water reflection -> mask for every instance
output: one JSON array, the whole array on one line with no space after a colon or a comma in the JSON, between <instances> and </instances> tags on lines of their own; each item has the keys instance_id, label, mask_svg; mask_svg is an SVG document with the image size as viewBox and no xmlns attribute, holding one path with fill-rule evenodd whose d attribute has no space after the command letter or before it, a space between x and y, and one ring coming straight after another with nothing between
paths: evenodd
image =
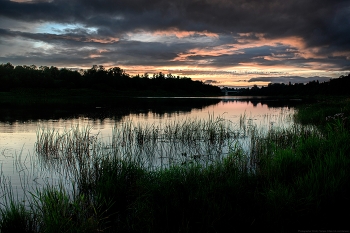
<instances>
[{"instance_id":1,"label":"water reflection","mask_svg":"<svg viewBox=\"0 0 350 233\"><path fill-rule=\"evenodd\" d=\"M156 98L152 99L146 98L131 99L133 100L128 99L124 101L119 100L115 105L111 106L69 106L59 105L35 106L2 106L0 114L0 122L5 122L12 123L17 121L22 122L40 120L38 119L45 120L70 119L82 117L86 117L93 120L102 120L109 118L116 120L120 120L125 116L132 114L136 115L141 114L145 115L152 114L157 114L160 118L166 114L178 114L189 113L195 109L201 109L217 104L222 100L218 99L202 98L204 99L192 98Z\"/></svg>"},{"instance_id":2,"label":"water reflection","mask_svg":"<svg viewBox=\"0 0 350 233\"><path fill-rule=\"evenodd\" d=\"M269 108L281 108L285 107L289 108L301 103L301 100L294 99L279 99L263 97L219 97L215 98L139 98L131 100L129 99L124 102L119 101L113 106L91 106L87 107L75 106L57 106L53 105L37 107L39 106L1 106L0 121L11 125L17 122L23 123L41 120L50 120L71 119L83 117L88 118L94 121L102 121L108 118L118 121L122 120L125 116L132 115L138 116L158 118L175 116L190 113L194 110L200 110L208 108L210 106L215 106L221 103L244 103L248 106L256 107L265 105Z\"/></svg>"},{"instance_id":3,"label":"water reflection","mask_svg":"<svg viewBox=\"0 0 350 233\"><path fill-rule=\"evenodd\" d=\"M225 118L233 127L238 129L243 116L248 126L257 124L260 129L271 127L271 121L274 127L278 127L277 122L281 122L285 125L290 123L280 117L293 113L293 107L301 102L296 100L279 100L260 97L235 97L229 96L217 98L140 98L117 103L113 106L76 106L72 107L58 106L30 107L26 106L18 107L2 106L0 114L0 155L1 171L4 177L11 177L12 186L20 188L23 182L19 177L24 173L29 185L42 185L48 182L47 178L58 180L62 178L61 173L48 172L44 165L32 165L39 163L33 147L37 141L37 131L41 128L55 129L61 132L77 125L84 127L90 126L92 136L97 135L105 143L112 142L112 130L114 126L130 121L139 126L152 125L163 125L167 122L178 122L191 118L205 120L212 116ZM179 144L175 146L163 145L152 146L150 153L155 156L155 163L170 163L169 158L162 156L170 151L177 153L177 158L181 163L194 160L183 155L203 155L217 157L226 152L229 144L207 144L203 141L195 147L191 147ZM142 147L132 147L138 149ZM192 150L197 150L196 154Z\"/></svg>"}]
</instances>

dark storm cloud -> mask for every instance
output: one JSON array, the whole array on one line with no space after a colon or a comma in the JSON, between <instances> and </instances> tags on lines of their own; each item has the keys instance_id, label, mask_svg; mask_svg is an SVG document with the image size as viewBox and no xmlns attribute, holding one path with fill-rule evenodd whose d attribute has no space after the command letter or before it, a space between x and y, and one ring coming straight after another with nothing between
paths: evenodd
<instances>
[{"instance_id":1,"label":"dark storm cloud","mask_svg":"<svg viewBox=\"0 0 350 233\"><path fill-rule=\"evenodd\" d=\"M105 28L105 31L117 33L121 31L130 31L139 29L154 30L164 29L175 27L181 30L194 30L199 31L206 30L219 33L241 33L248 32L263 33L271 38L283 36L299 36L306 39L309 46L315 46L330 45L337 49L337 47L349 49L350 9L350 3L346 0L321 0L316 2L312 0L290 1L272 0L268 1L254 0L215 0L209 1L187 0L174 1L164 0L123 0L115 1L109 0L101 1L89 0L57 0L50 2L19 3L6 0L0 0L1 9L0 15L16 19L36 22L42 21L80 23L90 26Z\"/></svg>"},{"instance_id":2,"label":"dark storm cloud","mask_svg":"<svg viewBox=\"0 0 350 233\"><path fill-rule=\"evenodd\" d=\"M15 2L7 0L0 0L1 8L0 15L14 19L26 21L30 21L35 22L40 21L67 22L74 21L79 18L83 18L78 10L77 5L73 5L67 1L61 1L43 2L39 1L29 2Z\"/></svg>"},{"instance_id":3,"label":"dark storm cloud","mask_svg":"<svg viewBox=\"0 0 350 233\"><path fill-rule=\"evenodd\" d=\"M332 78L330 77L321 77L317 76L305 78L306 77L296 76L281 76L279 77L262 77L252 78L247 81L250 82L261 82L280 83L284 83L286 84L290 82L293 83L306 83L312 81L317 81L321 82L328 81Z\"/></svg>"},{"instance_id":4,"label":"dark storm cloud","mask_svg":"<svg viewBox=\"0 0 350 233\"><path fill-rule=\"evenodd\" d=\"M106 40L101 43L97 37L93 37L81 30L74 30L75 33L65 34L33 33L14 31L0 28L0 38L12 38L19 37L32 40L46 42L56 46L50 49L50 54L44 51L37 51L28 53L23 56L8 56L7 59L19 63L32 59L40 63L49 61L55 64L59 63L70 62L69 64L102 64L112 61L116 62L120 65L167 65L169 61L175 58L180 51L186 47L186 45L174 43L171 47L164 43L156 42L122 41L109 41L105 38L100 38ZM173 65L180 64L179 62L173 61ZM6 60L6 57L0 58L2 60ZM66 58L67 54L69 54L69 58Z\"/></svg>"},{"instance_id":5,"label":"dark storm cloud","mask_svg":"<svg viewBox=\"0 0 350 233\"><path fill-rule=\"evenodd\" d=\"M85 30L81 29L74 31L70 31L71 33L62 34L40 33L34 33L17 31L13 31L5 29L0 28L0 38L3 37L11 38L12 37L20 37L33 40L51 43L57 43L73 45L76 44L81 46L81 43L86 43L91 45L96 44L110 43L115 43L119 40L114 39L110 39L103 37L89 35Z\"/></svg>"},{"instance_id":6,"label":"dark storm cloud","mask_svg":"<svg viewBox=\"0 0 350 233\"><path fill-rule=\"evenodd\" d=\"M222 67L238 66L243 63L269 67L278 66L304 68L314 68L316 64L320 64L320 69L333 70L350 70L350 0L305 0L301 1L275 0L173 0L62 0L19 2L7 0L0 0L0 19L12 19L0 24L0 46L3 40L21 39L46 43L52 46L50 52L30 50L17 55L1 55L0 62L25 60L32 56L32 60L39 63L49 61L55 64L89 64L114 63L126 65L173 66L203 66ZM153 33L162 31L185 32L197 32L185 38L167 35L158 41L139 40L129 34L144 32ZM45 23L55 23L77 26L73 28L54 28L50 32L40 31L31 31L29 24L39 25ZM211 53L223 44L245 45L252 43L252 46L215 54ZM286 39L300 38L300 44L276 43L268 44L268 41ZM199 33L217 33L215 40ZM22 29L17 25L26 22L26 29ZM175 59L183 53L184 59ZM290 77L302 81L301 77ZM279 77L285 81L287 77Z\"/></svg>"}]
</instances>

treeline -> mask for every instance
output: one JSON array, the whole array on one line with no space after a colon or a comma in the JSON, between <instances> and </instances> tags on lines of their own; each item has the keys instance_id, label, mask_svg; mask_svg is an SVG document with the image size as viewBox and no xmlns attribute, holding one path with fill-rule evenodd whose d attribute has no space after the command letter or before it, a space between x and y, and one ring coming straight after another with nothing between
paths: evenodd
<instances>
[{"instance_id":1,"label":"treeline","mask_svg":"<svg viewBox=\"0 0 350 233\"><path fill-rule=\"evenodd\" d=\"M156 73L151 76L146 73L142 75L131 76L119 67L115 67L107 69L101 65L99 66L95 65L91 68L87 70L71 70L66 68L62 68L43 66L38 67L34 65L29 66L25 65L21 66L14 66L10 63L0 64L0 91L10 91L14 89L22 88L41 89L39 88L66 89L94 89L110 91L133 92L150 92L154 93L159 92L164 92L187 95L189 94L200 95L221 95L220 87L218 87L206 84L200 81L194 81L190 78L186 77L175 76L171 74Z\"/></svg>"},{"instance_id":2,"label":"treeline","mask_svg":"<svg viewBox=\"0 0 350 233\"><path fill-rule=\"evenodd\" d=\"M335 79L331 79L325 82L311 81L305 84L301 83L290 84L278 83L271 83L267 86L259 87L256 85L250 88L240 88L235 89L233 88L228 90L237 92L233 95L254 95L269 96L293 96L298 95L302 96L309 95L350 95L350 73L346 76L341 76Z\"/></svg>"}]
</instances>

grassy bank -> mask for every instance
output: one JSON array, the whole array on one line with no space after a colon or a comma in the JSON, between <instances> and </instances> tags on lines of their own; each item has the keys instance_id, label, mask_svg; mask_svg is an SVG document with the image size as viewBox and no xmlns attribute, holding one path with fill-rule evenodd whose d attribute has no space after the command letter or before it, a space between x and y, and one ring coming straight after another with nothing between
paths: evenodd
<instances>
[{"instance_id":1,"label":"grassy bank","mask_svg":"<svg viewBox=\"0 0 350 233\"><path fill-rule=\"evenodd\" d=\"M286 129L271 128L266 135L260 134L252 128L251 134L240 134L232 130L226 122L219 118L198 122L187 122L165 125L162 131L152 126L133 126L128 125L115 129L115 143L109 153L102 149L106 146L93 139L86 128L80 132L78 129L62 134L46 130L38 133L37 148L40 156L54 166L62 167L72 174L76 185L73 192L67 192L63 186L45 188L32 193L32 200L28 203L17 202L11 195L7 196L1 211L0 227L2 232L14 232L19 229L23 232L228 232L295 232L306 230L349 230L350 180L349 168L350 162L350 133L347 117L349 112L338 112L347 109L348 103L345 99L338 107L333 104L323 105L326 119L315 122L314 111L321 107L316 105L300 107L295 116L296 121L310 124L316 122L316 126L296 124ZM186 154L186 163L174 163L162 168L151 168L133 155L139 151L153 148L152 143L159 139L169 144L179 142L189 145L212 148L221 148L224 142L228 142L229 154L207 163L198 160L198 154ZM250 148L243 148L239 143L240 136L250 137ZM136 150L127 150L129 144Z\"/></svg>"},{"instance_id":2,"label":"grassy bank","mask_svg":"<svg viewBox=\"0 0 350 233\"><path fill-rule=\"evenodd\" d=\"M321 97L317 102L302 107L302 108L298 109L298 113L295 117L296 120L304 125L308 124L312 124L316 125L320 128L324 128L329 123L340 120L347 127L349 127L348 122L348 118L350 115L350 97Z\"/></svg>"}]
</instances>

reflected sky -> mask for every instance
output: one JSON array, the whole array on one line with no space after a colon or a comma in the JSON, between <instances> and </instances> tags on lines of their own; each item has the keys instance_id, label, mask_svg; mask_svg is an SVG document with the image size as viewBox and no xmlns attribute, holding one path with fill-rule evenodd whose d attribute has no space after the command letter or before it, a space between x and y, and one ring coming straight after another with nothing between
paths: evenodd
<instances>
[{"instance_id":1,"label":"reflected sky","mask_svg":"<svg viewBox=\"0 0 350 233\"><path fill-rule=\"evenodd\" d=\"M5 121L0 121L0 156L1 170L3 177L9 178L13 187L20 189L23 182L23 177L26 177L28 183L34 187L37 185L42 186L49 178L58 181L63 177L58 173L49 174L38 165L38 158L35 154L34 147L37 137L36 133L38 129L55 129L61 132L72 129L78 125L81 128L86 127L90 128L90 136L98 136L104 143L111 144L113 127L131 121L134 126L140 126L144 127L153 125L161 127L170 122L182 122L188 119L208 120L210 118L215 119L219 117L229 121L234 127L239 128L240 120L244 115L247 124L258 126L260 130L266 130L272 126L277 127L281 126L286 127L292 122L290 117L294 110L292 102L290 104L271 100L257 99L240 100L235 97L225 97L210 104L198 104L197 102L191 107L190 105L181 110L177 109L175 102L170 102L174 106L169 106L168 102L164 102L163 110L159 104L152 108L152 104L146 107L141 111L136 111L136 109L124 109L125 111L111 111L102 118L93 118L78 112L70 117L50 119L46 114L44 119L40 119ZM118 112L121 114L117 116L111 115L111 112L115 113Z\"/></svg>"}]
</instances>

